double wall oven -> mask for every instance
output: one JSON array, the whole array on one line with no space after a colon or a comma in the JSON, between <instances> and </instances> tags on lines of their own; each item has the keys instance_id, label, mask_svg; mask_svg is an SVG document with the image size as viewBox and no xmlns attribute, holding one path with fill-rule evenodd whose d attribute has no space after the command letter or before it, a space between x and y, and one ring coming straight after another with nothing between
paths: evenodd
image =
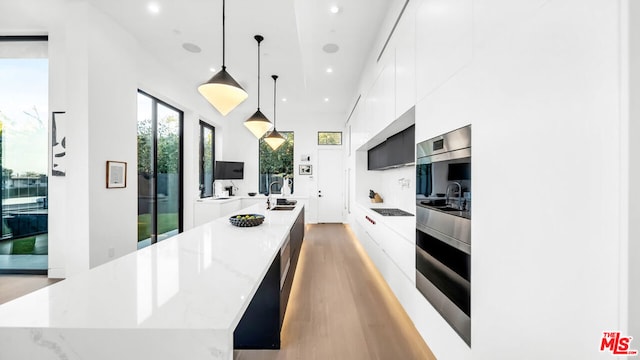
<instances>
[{"instance_id":1,"label":"double wall oven","mask_svg":"<svg viewBox=\"0 0 640 360\"><path fill-rule=\"evenodd\" d=\"M470 326L471 322L471 290L470 286L471 264L471 127L467 126L417 144L416 184L416 287L461 337L467 344L471 344Z\"/></svg>"}]
</instances>

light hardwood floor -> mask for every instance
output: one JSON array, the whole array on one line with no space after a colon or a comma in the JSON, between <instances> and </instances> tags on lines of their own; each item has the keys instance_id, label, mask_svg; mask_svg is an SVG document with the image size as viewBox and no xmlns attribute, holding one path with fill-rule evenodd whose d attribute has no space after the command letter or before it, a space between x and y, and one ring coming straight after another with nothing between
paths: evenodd
<instances>
[{"instance_id":1,"label":"light hardwood floor","mask_svg":"<svg viewBox=\"0 0 640 360\"><path fill-rule=\"evenodd\" d=\"M308 225L282 331L282 348L278 351L269 350L259 351L250 350L236 351L234 360L389 360L436 359L420 336L405 312L369 259L348 226L337 224ZM0 275L0 304L58 281L41 276Z\"/></svg>"},{"instance_id":2,"label":"light hardwood floor","mask_svg":"<svg viewBox=\"0 0 640 360\"><path fill-rule=\"evenodd\" d=\"M50 279L43 275L0 275L0 305L11 300L59 281L59 279Z\"/></svg>"},{"instance_id":3,"label":"light hardwood floor","mask_svg":"<svg viewBox=\"0 0 640 360\"><path fill-rule=\"evenodd\" d=\"M308 225L282 331L282 347L280 351L266 350L245 350L236 352L234 360L339 360L369 360L373 359L388 360L435 359L403 309L371 262L348 226L340 224Z\"/></svg>"}]
</instances>

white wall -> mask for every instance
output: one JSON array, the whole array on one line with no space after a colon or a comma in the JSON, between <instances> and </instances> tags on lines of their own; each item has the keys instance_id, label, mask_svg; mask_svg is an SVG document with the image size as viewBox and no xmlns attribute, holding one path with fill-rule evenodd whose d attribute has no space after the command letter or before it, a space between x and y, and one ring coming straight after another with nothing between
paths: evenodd
<instances>
[{"instance_id":1,"label":"white wall","mask_svg":"<svg viewBox=\"0 0 640 360\"><path fill-rule=\"evenodd\" d=\"M137 131L136 63L130 54L134 54L137 47L136 40L103 14L88 7L86 17L88 38L88 97L89 111L87 120L89 124L88 144L89 156L88 172L89 190L89 215L90 267L94 267L115 258L136 250L137 230L137 143L135 135ZM127 162L127 187L123 189L107 189L105 184L106 172L106 164L108 160Z\"/></svg>"},{"instance_id":2,"label":"white wall","mask_svg":"<svg viewBox=\"0 0 640 360\"><path fill-rule=\"evenodd\" d=\"M401 298L415 324L439 359L507 359L516 356L520 359L563 358L608 358L611 354L599 353L600 338L606 329L622 330L628 311L622 306L628 285L617 280L629 271L619 257L626 242L620 220L624 215L623 165L620 156L624 149L625 120L621 112L620 45L620 1L593 0L519 1L497 0L426 0L411 2L403 18L415 21L416 100L416 143L472 123L473 220L472 233L472 348L466 348L453 332L436 325L438 314L424 305ZM384 65L370 59L360 84L364 97ZM630 297L637 303L637 284ZM392 39L391 48L398 42Z\"/></svg>"},{"instance_id":3,"label":"white wall","mask_svg":"<svg viewBox=\"0 0 640 360\"><path fill-rule=\"evenodd\" d=\"M4 34L49 34L50 84L50 110L67 112L67 177L49 177L49 277L67 277L135 250L137 241L137 146L136 142L137 122L137 90L141 89L180 109L185 111L184 126L185 155L184 160L184 228L189 229L193 223L193 201L198 195L198 121L202 119L216 126L217 155L222 156L221 140L225 120L198 95L194 84L187 83L174 71L165 67L147 53L137 41L110 18L84 2L26 0L11 5L11 11L3 13L0 29ZM127 189L105 189L106 160L126 161L128 165Z\"/></svg>"},{"instance_id":4,"label":"white wall","mask_svg":"<svg viewBox=\"0 0 640 360\"><path fill-rule=\"evenodd\" d=\"M628 223L628 242L621 252L622 259L626 261L628 267L627 284L629 293L624 305L628 312L628 334L635 337L633 350L639 348L638 337L640 333L640 307L636 305L640 303L640 255L640 189L634 185L640 183L640 144L635 140L640 138L640 17L640 4L636 1L622 2L629 10L624 24L629 28L623 28L623 33L629 37L629 60L627 64L628 68L629 90L627 101L629 101L629 132L626 140L629 147L629 155L627 161L629 168L629 177L626 183L629 192L628 201L629 212ZM625 275L624 268L621 274ZM626 73L622 73L623 78Z\"/></svg>"},{"instance_id":5,"label":"white wall","mask_svg":"<svg viewBox=\"0 0 640 360\"><path fill-rule=\"evenodd\" d=\"M317 222L317 153L320 146L317 145L317 131L342 131L345 119L341 116L329 114L299 114L287 111L284 105L279 102L277 112L277 131L294 131L294 196L309 196L309 215L306 221L312 223ZM229 114L230 120L226 128L226 133L230 134L223 142L224 156L217 160L234 161L241 161L245 162L244 175L244 180L233 181L239 188L238 195L245 195L249 192L258 192L258 139L242 124L256 109L252 108L236 114ZM311 164L313 168L313 176L299 175L298 168L299 164ZM312 157L310 162L301 162L299 157L303 154L308 154ZM274 111L262 108L263 113L273 121L272 115ZM336 179L335 186L342 186L342 179ZM343 144L347 136L343 134Z\"/></svg>"}]
</instances>

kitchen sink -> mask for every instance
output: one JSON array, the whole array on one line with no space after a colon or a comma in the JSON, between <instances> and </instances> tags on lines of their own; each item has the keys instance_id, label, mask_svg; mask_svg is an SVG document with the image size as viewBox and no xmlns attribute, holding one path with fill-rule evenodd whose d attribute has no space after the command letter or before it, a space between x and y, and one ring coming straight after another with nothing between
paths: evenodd
<instances>
[{"instance_id":1,"label":"kitchen sink","mask_svg":"<svg viewBox=\"0 0 640 360\"><path fill-rule=\"evenodd\" d=\"M288 206L278 205L274 207L269 210L276 211L290 211L296 208L294 207L296 206Z\"/></svg>"},{"instance_id":2,"label":"kitchen sink","mask_svg":"<svg viewBox=\"0 0 640 360\"><path fill-rule=\"evenodd\" d=\"M431 207L437 210L444 211L463 211L461 210L453 207L447 206L433 206Z\"/></svg>"}]
</instances>

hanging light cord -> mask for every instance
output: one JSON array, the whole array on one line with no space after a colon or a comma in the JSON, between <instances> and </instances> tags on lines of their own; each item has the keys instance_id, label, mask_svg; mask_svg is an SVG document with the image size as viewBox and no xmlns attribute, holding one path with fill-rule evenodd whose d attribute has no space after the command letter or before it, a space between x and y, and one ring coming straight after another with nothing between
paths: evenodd
<instances>
[{"instance_id":1,"label":"hanging light cord","mask_svg":"<svg viewBox=\"0 0 640 360\"><path fill-rule=\"evenodd\" d=\"M256 39L258 43L258 80L257 103L257 108L259 111L260 107L260 50L261 38L258 38L258 36L256 36Z\"/></svg>"},{"instance_id":2,"label":"hanging light cord","mask_svg":"<svg viewBox=\"0 0 640 360\"><path fill-rule=\"evenodd\" d=\"M272 75L272 77L274 80L274 119L274 130L276 130L276 119L277 121L276 112L276 81L278 77L277 75Z\"/></svg>"},{"instance_id":3,"label":"hanging light cord","mask_svg":"<svg viewBox=\"0 0 640 360\"><path fill-rule=\"evenodd\" d=\"M223 45L222 64L222 68L223 70L226 69L225 62L225 0L223 0L223 14L222 18L223 32L222 30L223 38Z\"/></svg>"}]
</instances>

